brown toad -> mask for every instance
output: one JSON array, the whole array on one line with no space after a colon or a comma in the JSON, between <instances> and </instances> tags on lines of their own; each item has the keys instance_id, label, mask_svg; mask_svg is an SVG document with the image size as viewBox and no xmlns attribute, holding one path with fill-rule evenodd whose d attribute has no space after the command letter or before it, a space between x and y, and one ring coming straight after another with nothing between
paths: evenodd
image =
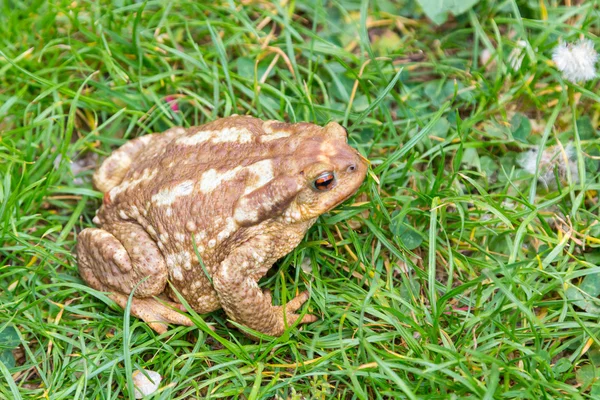
<instances>
[{"instance_id":1,"label":"brown toad","mask_svg":"<svg viewBox=\"0 0 600 400\"><path fill-rule=\"evenodd\" d=\"M78 236L77 254L80 274L91 287L111 293L110 297L124 308L128 295L139 282L131 308L131 313L147 322L158 332L166 332L166 323L193 325L188 318L152 297L165 293L176 302L167 283L168 279L197 313L204 313L223 308L230 319L263 333L278 336L299 317L295 313L309 297L305 291L286 304L285 309L272 305L270 293L261 291L257 283L275 261L295 248L318 216L332 209L353 194L364 180L367 167L364 159L348 145L345 129L333 122L323 127L308 123L290 124L244 116L233 116L188 129L173 128L161 134L148 135L129 141L109 156L94 175L94 184L105 196L94 220L98 227L85 229ZM316 321L314 316L306 315L300 323ZM197 259L195 245L205 268ZM171 303L174 307L184 310L181 304Z\"/></svg>"}]
</instances>

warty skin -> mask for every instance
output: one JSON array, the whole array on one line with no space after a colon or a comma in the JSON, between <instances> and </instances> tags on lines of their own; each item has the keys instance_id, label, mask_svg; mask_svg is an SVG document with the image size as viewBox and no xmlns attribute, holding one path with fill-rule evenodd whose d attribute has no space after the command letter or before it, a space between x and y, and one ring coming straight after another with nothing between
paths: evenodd
<instances>
[{"instance_id":1,"label":"warty skin","mask_svg":"<svg viewBox=\"0 0 600 400\"><path fill-rule=\"evenodd\" d=\"M278 336L299 317L296 312L308 298L308 292L301 293L283 307L272 305L270 293L261 291L257 283L277 260L295 248L318 216L332 209L355 193L366 176L367 164L360 154L348 145L346 130L336 123L330 123L323 127L308 123L290 124L244 116L233 116L188 129L173 128L161 134L148 135L129 141L109 156L94 175L94 186L104 193L103 203L93 221L98 227L83 230L78 237L77 253L80 275L92 288L109 292L112 299L125 308L128 295L141 280L147 277L135 290L131 313L144 320L159 333L165 332L169 323L192 326L192 321L172 308L184 309L169 288L167 279L197 313L205 313L222 308L232 320L264 334ZM172 300L165 306L154 297L165 294ZM210 277L206 275L195 254L194 243ZM299 323L314 322L316 317L306 314Z\"/></svg>"}]
</instances>

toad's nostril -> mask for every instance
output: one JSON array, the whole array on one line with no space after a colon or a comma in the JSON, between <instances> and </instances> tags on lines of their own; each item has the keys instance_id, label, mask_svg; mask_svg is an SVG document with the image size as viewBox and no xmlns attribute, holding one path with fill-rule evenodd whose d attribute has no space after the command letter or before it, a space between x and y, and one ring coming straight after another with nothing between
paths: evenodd
<instances>
[{"instance_id":1,"label":"toad's nostril","mask_svg":"<svg viewBox=\"0 0 600 400\"><path fill-rule=\"evenodd\" d=\"M356 165L354 164L352 164L347 167L347 172L354 172L356 169Z\"/></svg>"}]
</instances>

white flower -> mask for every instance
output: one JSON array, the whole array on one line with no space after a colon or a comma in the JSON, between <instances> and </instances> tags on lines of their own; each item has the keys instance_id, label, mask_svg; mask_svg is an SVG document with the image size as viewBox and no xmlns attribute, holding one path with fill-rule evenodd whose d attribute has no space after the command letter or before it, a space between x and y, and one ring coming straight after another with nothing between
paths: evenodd
<instances>
[{"instance_id":1,"label":"white flower","mask_svg":"<svg viewBox=\"0 0 600 400\"><path fill-rule=\"evenodd\" d=\"M556 176L558 176L559 181L563 182L567 181L567 175L569 171L571 175L571 181L575 183L579 182L579 178L576 161L576 151L571 142L565 147L559 144L549 147L543 151L540 159L538 181L546 188L556 188ZM526 171L532 174L536 173L536 166L537 156L539 149L535 148L523 153L522 153L518 160L519 165Z\"/></svg>"},{"instance_id":2,"label":"white flower","mask_svg":"<svg viewBox=\"0 0 600 400\"><path fill-rule=\"evenodd\" d=\"M594 48L593 41L586 39L582 39L574 44L569 44L561 42L558 46L554 48L552 58L557 68L562 72L564 77L571 82L593 80L596 76L595 64L598 59L598 55Z\"/></svg>"},{"instance_id":3,"label":"white flower","mask_svg":"<svg viewBox=\"0 0 600 400\"><path fill-rule=\"evenodd\" d=\"M132 376L135 388L135 398L140 399L153 393L156 392L162 379L162 378L158 372L147 370L143 370L144 372L143 374L141 370L136 370Z\"/></svg>"}]
</instances>

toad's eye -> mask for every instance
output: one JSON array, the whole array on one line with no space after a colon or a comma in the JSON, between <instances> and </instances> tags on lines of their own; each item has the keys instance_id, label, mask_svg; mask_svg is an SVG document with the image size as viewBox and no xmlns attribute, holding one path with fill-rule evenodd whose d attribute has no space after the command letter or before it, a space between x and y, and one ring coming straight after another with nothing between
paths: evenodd
<instances>
[{"instance_id":1,"label":"toad's eye","mask_svg":"<svg viewBox=\"0 0 600 400\"><path fill-rule=\"evenodd\" d=\"M335 180L335 175L331 172L326 172L322 173L317 177L313 183L313 187L318 191L325 191L330 189L334 186Z\"/></svg>"}]
</instances>

